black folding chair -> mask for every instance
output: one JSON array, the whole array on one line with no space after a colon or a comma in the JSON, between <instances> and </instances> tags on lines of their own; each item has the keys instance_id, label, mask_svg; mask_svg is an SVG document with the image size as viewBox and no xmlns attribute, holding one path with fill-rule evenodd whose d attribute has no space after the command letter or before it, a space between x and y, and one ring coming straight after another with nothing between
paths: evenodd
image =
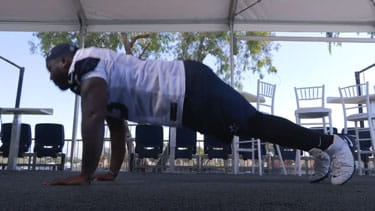
<instances>
[{"instance_id":1,"label":"black folding chair","mask_svg":"<svg viewBox=\"0 0 375 211\"><path fill-rule=\"evenodd\" d=\"M139 159L140 158L152 158L157 159L162 152L163 148L163 130L162 126L150 125L137 125L136 128L136 135L135 140L136 144L135 151Z\"/></svg>"},{"instance_id":2,"label":"black folding chair","mask_svg":"<svg viewBox=\"0 0 375 211\"><path fill-rule=\"evenodd\" d=\"M36 124L35 129L35 141L34 152L37 158L41 158L46 157L50 157L54 158L61 157L60 163L55 160L55 163L36 164L36 157L34 160L34 170L36 165L41 166L51 166L60 170L64 170L65 159L65 155L62 151L64 145L65 139L64 130L64 126L60 124L46 123L39 123L41 124Z\"/></svg>"},{"instance_id":3,"label":"black folding chair","mask_svg":"<svg viewBox=\"0 0 375 211\"><path fill-rule=\"evenodd\" d=\"M194 131L190 129L185 127L180 127L182 128L177 128L176 135L176 142L175 155L175 159L187 159L191 160L194 154L195 156L196 152L196 131Z\"/></svg>"},{"instance_id":4,"label":"black folding chair","mask_svg":"<svg viewBox=\"0 0 375 211\"><path fill-rule=\"evenodd\" d=\"M31 126L28 124L22 123L21 126L20 137L19 146L18 157L23 157L26 152L28 152L31 144ZM8 157L9 155L9 150L11 137L12 129L12 123L3 123L1 129L1 135L2 147L1 145L0 150L2 153L3 157Z\"/></svg>"}]
</instances>

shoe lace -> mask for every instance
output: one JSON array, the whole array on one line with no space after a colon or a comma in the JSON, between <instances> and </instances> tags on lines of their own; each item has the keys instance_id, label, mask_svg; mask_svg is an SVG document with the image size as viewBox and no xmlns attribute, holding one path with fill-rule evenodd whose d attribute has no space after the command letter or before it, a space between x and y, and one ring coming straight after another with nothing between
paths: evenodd
<instances>
[{"instance_id":1,"label":"shoe lace","mask_svg":"<svg viewBox=\"0 0 375 211\"><path fill-rule=\"evenodd\" d=\"M353 142L349 136L344 136L343 140L347 142L347 143L350 147L351 149L354 145Z\"/></svg>"}]
</instances>

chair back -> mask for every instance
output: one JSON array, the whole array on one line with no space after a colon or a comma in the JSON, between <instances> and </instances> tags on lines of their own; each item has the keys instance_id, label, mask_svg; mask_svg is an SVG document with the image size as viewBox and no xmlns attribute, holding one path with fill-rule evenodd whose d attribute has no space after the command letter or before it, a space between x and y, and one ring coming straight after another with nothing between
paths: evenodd
<instances>
[{"instance_id":1,"label":"chair back","mask_svg":"<svg viewBox=\"0 0 375 211\"><path fill-rule=\"evenodd\" d=\"M371 147L372 146L371 141L370 131L366 130L364 131L358 131L359 139L359 145L361 150L365 150L369 151ZM347 134L353 137L354 138L356 137L355 130L355 128L350 128L352 127L348 128L347 129ZM345 133L345 128L343 128L342 133Z\"/></svg>"},{"instance_id":2,"label":"chair back","mask_svg":"<svg viewBox=\"0 0 375 211\"><path fill-rule=\"evenodd\" d=\"M35 124L35 140L34 153L36 153L37 157L52 157L56 158L58 154L58 153L62 152L65 140L64 126L61 124L45 123Z\"/></svg>"},{"instance_id":3,"label":"chair back","mask_svg":"<svg viewBox=\"0 0 375 211\"><path fill-rule=\"evenodd\" d=\"M325 105L325 84L321 86L300 87L295 87L295 92L297 107L297 109L302 108L320 107L324 107Z\"/></svg>"},{"instance_id":4,"label":"chair back","mask_svg":"<svg viewBox=\"0 0 375 211\"><path fill-rule=\"evenodd\" d=\"M322 134L326 134L327 133L324 131L328 131L331 129L328 127L326 127L326 130L322 127L310 127L309 129ZM332 130L333 130L332 134L338 134L338 129L335 127L333 127Z\"/></svg>"},{"instance_id":5,"label":"chair back","mask_svg":"<svg viewBox=\"0 0 375 211\"><path fill-rule=\"evenodd\" d=\"M242 159L245 160L252 159L253 154L254 152L254 158L257 159L258 159L258 151L256 150L254 151L239 151L239 155L241 155ZM239 144L239 148L242 149L253 149L253 144L252 142L248 142L240 143L243 141L247 141L240 138ZM267 154L266 145L264 142L261 142L260 148L261 152L261 156L265 156Z\"/></svg>"},{"instance_id":6,"label":"chair back","mask_svg":"<svg viewBox=\"0 0 375 211\"><path fill-rule=\"evenodd\" d=\"M283 160L294 160L296 159L296 155L297 151L296 149L289 148L287 147L279 146L280 150Z\"/></svg>"},{"instance_id":7,"label":"chair back","mask_svg":"<svg viewBox=\"0 0 375 211\"><path fill-rule=\"evenodd\" d=\"M136 128L136 133L135 140L136 144L135 151L137 154L139 158L158 158L161 153L162 153L163 147L163 130L162 126L154 125L137 125Z\"/></svg>"},{"instance_id":8,"label":"chair back","mask_svg":"<svg viewBox=\"0 0 375 211\"><path fill-rule=\"evenodd\" d=\"M359 139L358 138L359 145L359 149L357 147L354 152L358 153L358 149L359 151L360 150L360 158L363 162L367 163L369 161L370 157L373 154L369 153L362 153L362 151L367 151L367 152L371 151L371 147L372 147L370 131L366 130L364 131L358 131ZM347 128L347 134L353 137L354 138L356 137L355 130L355 128ZM358 160L358 156L354 156L355 159ZM342 131L343 133L345 132L345 128L344 127Z\"/></svg>"},{"instance_id":9,"label":"chair back","mask_svg":"<svg viewBox=\"0 0 375 211\"><path fill-rule=\"evenodd\" d=\"M359 115L357 114L362 113L362 117L368 114L372 114L371 109L369 97L369 86L368 82L360 84L352 85L344 87L339 87L339 90L344 117L345 118L344 125L345 130L344 133L347 133L347 121L351 118L349 117L354 117L354 115ZM361 103L363 104L357 103L359 104L351 103L344 103L349 100L363 99L364 97L364 100L360 100L365 103Z\"/></svg>"},{"instance_id":10,"label":"chair back","mask_svg":"<svg viewBox=\"0 0 375 211\"><path fill-rule=\"evenodd\" d=\"M257 97L258 95L257 104L257 110L267 113L272 114L274 114L274 102L276 87L276 85L265 82L258 79L257 86ZM265 100L265 102L261 102L261 98L262 96Z\"/></svg>"},{"instance_id":11,"label":"chair back","mask_svg":"<svg viewBox=\"0 0 375 211\"><path fill-rule=\"evenodd\" d=\"M28 124L22 123L21 126L20 136L19 147L18 155L19 157L23 157L24 152L28 152L31 144L31 126ZM1 129L1 136L2 146L0 147L0 151L2 151L4 157L8 157L9 153L10 144L12 129L12 123L3 123Z\"/></svg>"},{"instance_id":12,"label":"chair back","mask_svg":"<svg viewBox=\"0 0 375 211\"><path fill-rule=\"evenodd\" d=\"M192 159L192 155L197 153L196 152L196 143L197 139L196 132L190 129L185 127L180 127L182 128L177 128L176 133L176 140L175 155L175 159L183 158L188 159Z\"/></svg>"},{"instance_id":13,"label":"chair back","mask_svg":"<svg viewBox=\"0 0 375 211\"><path fill-rule=\"evenodd\" d=\"M209 160L210 159L217 158L227 160L230 153L231 154L232 153L231 144L227 144L215 137L210 135L204 135L204 153L207 154Z\"/></svg>"}]
</instances>

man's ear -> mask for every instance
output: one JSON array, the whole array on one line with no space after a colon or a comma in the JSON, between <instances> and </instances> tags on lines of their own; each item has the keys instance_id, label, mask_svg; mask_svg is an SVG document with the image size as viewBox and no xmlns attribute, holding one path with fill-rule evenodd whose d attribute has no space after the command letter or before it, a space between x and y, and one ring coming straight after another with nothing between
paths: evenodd
<instances>
[{"instance_id":1,"label":"man's ear","mask_svg":"<svg viewBox=\"0 0 375 211\"><path fill-rule=\"evenodd\" d=\"M65 68L69 68L71 64L72 60L72 58L64 56L64 57L61 58L61 61L63 65Z\"/></svg>"}]
</instances>

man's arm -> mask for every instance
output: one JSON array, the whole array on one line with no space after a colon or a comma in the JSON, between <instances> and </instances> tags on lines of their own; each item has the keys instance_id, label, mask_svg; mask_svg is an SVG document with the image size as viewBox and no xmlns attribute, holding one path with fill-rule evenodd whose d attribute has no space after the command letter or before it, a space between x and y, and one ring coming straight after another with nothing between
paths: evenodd
<instances>
[{"instance_id":1,"label":"man's arm","mask_svg":"<svg viewBox=\"0 0 375 211\"><path fill-rule=\"evenodd\" d=\"M92 177L97 167L100 157L102 149L104 136L104 121L107 114L107 84L103 79L94 77L83 81L81 86L82 108L82 132L83 144L82 165L81 174L77 176L74 176L63 179L58 179L45 183L47 185L82 185L89 184Z\"/></svg>"},{"instance_id":2,"label":"man's arm","mask_svg":"<svg viewBox=\"0 0 375 211\"><path fill-rule=\"evenodd\" d=\"M82 133L83 143L82 166L81 175L86 177L90 180L97 167L100 157L102 151L104 135L104 121L107 115L107 84L103 79L99 78L89 78L83 82L81 87L82 107Z\"/></svg>"},{"instance_id":3,"label":"man's arm","mask_svg":"<svg viewBox=\"0 0 375 211\"><path fill-rule=\"evenodd\" d=\"M120 169L124 159L125 153L125 148L126 134L125 125L123 120L114 119L112 118L108 118L107 121L109 127L111 138L111 156L110 171L116 174L118 173Z\"/></svg>"},{"instance_id":4,"label":"man's arm","mask_svg":"<svg viewBox=\"0 0 375 211\"><path fill-rule=\"evenodd\" d=\"M124 120L116 119L111 117L107 117L107 121L110 132L111 142L111 158L109 172L100 174L94 176L94 180L103 181L111 181L115 179L118 173L119 172L125 156L125 141L127 131L126 130L126 125L124 124Z\"/></svg>"}]
</instances>

